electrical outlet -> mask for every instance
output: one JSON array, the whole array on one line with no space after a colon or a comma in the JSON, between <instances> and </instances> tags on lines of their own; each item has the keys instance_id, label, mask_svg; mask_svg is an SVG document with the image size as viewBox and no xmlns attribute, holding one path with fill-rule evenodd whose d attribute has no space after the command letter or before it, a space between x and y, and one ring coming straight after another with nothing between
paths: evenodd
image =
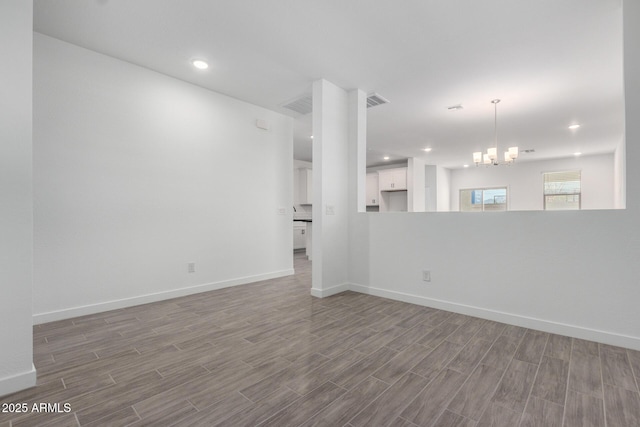
<instances>
[{"instance_id":1,"label":"electrical outlet","mask_svg":"<svg viewBox=\"0 0 640 427\"><path fill-rule=\"evenodd\" d=\"M423 281L430 282L431 282L431 271L429 270L423 270L422 274L423 276Z\"/></svg>"},{"instance_id":2,"label":"electrical outlet","mask_svg":"<svg viewBox=\"0 0 640 427\"><path fill-rule=\"evenodd\" d=\"M326 215L335 215L335 209L333 205L326 205L326 209L325 211Z\"/></svg>"},{"instance_id":3,"label":"electrical outlet","mask_svg":"<svg viewBox=\"0 0 640 427\"><path fill-rule=\"evenodd\" d=\"M282 207L278 208L278 211L277 211L279 215L285 215L286 213L286 208Z\"/></svg>"},{"instance_id":4,"label":"electrical outlet","mask_svg":"<svg viewBox=\"0 0 640 427\"><path fill-rule=\"evenodd\" d=\"M187 265L187 269L188 273L195 273L195 262L189 262Z\"/></svg>"}]
</instances>

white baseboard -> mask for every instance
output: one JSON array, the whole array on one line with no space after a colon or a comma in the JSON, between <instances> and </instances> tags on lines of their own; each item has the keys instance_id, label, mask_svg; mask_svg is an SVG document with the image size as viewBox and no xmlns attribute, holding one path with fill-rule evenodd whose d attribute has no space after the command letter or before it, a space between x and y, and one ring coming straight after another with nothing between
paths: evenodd
<instances>
[{"instance_id":1,"label":"white baseboard","mask_svg":"<svg viewBox=\"0 0 640 427\"><path fill-rule=\"evenodd\" d=\"M324 289L311 288L311 295L315 297L322 298L344 292L349 290L349 283L344 283L339 285Z\"/></svg>"},{"instance_id":2,"label":"white baseboard","mask_svg":"<svg viewBox=\"0 0 640 427\"><path fill-rule=\"evenodd\" d=\"M34 324L39 324L102 312L170 299L214 290L266 280L295 274L293 269L288 269L279 271L229 280L198 285L189 287L149 294L128 298L81 306L43 313L34 314L33 319Z\"/></svg>"},{"instance_id":3,"label":"white baseboard","mask_svg":"<svg viewBox=\"0 0 640 427\"><path fill-rule=\"evenodd\" d=\"M356 292L454 312L532 329L623 347L640 351L640 338L556 322L462 304L377 288L351 283L345 283L325 289L311 288L311 296L322 298L350 290ZM34 324L38 324L86 315L143 304L244 284L286 276L294 274L293 268L275 272L200 285L168 291L66 309L33 315ZM0 379L0 396L4 390L3 385L4 380ZM35 367L33 373L35 382ZM21 388L26 388L32 385L28 385Z\"/></svg>"},{"instance_id":4,"label":"white baseboard","mask_svg":"<svg viewBox=\"0 0 640 427\"><path fill-rule=\"evenodd\" d=\"M636 350L640 350L640 338L593 329L514 314L451 302L382 289L352 283L348 285L348 290L352 291L439 309L523 327L536 330L618 346Z\"/></svg>"},{"instance_id":5,"label":"white baseboard","mask_svg":"<svg viewBox=\"0 0 640 427\"><path fill-rule=\"evenodd\" d=\"M32 364L31 370L26 372L4 378L0 378L0 397L36 386L37 375L35 366Z\"/></svg>"}]
</instances>

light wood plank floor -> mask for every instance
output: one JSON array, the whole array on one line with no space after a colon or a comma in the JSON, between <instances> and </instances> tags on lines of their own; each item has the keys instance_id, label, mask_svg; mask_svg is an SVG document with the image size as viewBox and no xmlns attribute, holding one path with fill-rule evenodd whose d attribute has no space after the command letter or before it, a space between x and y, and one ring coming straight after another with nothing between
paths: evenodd
<instances>
[{"instance_id":1,"label":"light wood plank floor","mask_svg":"<svg viewBox=\"0 0 640 427\"><path fill-rule=\"evenodd\" d=\"M296 275L283 278L47 324L34 327L34 350L39 382L35 388L0 398L1 403L69 403L71 413L0 413L0 427L37 426L353 426L539 426L596 427L640 426L640 352L536 331L424 307L348 292L324 299L310 297L310 263L298 254L295 260Z\"/></svg>"}]
</instances>

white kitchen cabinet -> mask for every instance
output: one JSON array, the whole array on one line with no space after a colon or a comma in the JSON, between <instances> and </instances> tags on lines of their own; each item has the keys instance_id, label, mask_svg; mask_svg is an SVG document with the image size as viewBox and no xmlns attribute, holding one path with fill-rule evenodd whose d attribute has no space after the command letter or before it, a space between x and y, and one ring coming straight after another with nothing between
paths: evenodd
<instances>
[{"instance_id":1,"label":"white kitchen cabinet","mask_svg":"<svg viewBox=\"0 0 640 427\"><path fill-rule=\"evenodd\" d=\"M306 168L299 168L297 171L297 186L297 190L295 195L297 196L294 201L295 204L306 205L312 205L313 196L312 173L312 169Z\"/></svg>"},{"instance_id":2,"label":"white kitchen cabinet","mask_svg":"<svg viewBox=\"0 0 640 427\"><path fill-rule=\"evenodd\" d=\"M366 206L379 206L379 181L378 172L373 173L367 173L366 178Z\"/></svg>"},{"instance_id":3,"label":"white kitchen cabinet","mask_svg":"<svg viewBox=\"0 0 640 427\"><path fill-rule=\"evenodd\" d=\"M378 171L379 179L379 191L396 191L407 190L407 168L395 168L391 169L386 169Z\"/></svg>"},{"instance_id":4,"label":"white kitchen cabinet","mask_svg":"<svg viewBox=\"0 0 640 427\"><path fill-rule=\"evenodd\" d=\"M294 221L293 229L294 233L293 249L301 249L306 248L306 230L307 226L306 222Z\"/></svg>"}]
</instances>

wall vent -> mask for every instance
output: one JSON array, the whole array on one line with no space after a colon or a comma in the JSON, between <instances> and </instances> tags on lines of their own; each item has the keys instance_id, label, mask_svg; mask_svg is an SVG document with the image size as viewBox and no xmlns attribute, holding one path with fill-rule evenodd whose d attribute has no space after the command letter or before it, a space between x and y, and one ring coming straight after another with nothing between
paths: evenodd
<instances>
[{"instance_id":1,"label":"wall vent","mask_svg":"<svg viewBox=\"0 0 640 427\"><path fill-rule=\"evenodd\" d=\"M367 100L367 108L371 108L380 105L384 104L389 103L389 101L380 95L376 93L372 93L368 95Z\"/></svg>"},{"instance_id":2,"label":"wall vent","mask_svg":"<svg viewBox=\"0 0 640 427\"><path fill-rule=\"evenodd\" d=\"M303 115L311 113L313 108L312 98L312 94L306 94L282 105L282 107Z\"/></svg>"}]
</instances>

